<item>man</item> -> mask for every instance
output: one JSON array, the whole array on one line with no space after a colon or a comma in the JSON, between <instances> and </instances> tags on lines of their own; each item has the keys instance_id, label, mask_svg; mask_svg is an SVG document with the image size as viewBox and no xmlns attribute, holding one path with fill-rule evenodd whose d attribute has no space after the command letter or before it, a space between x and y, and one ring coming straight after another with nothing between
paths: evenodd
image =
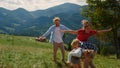
<instances>
[{"instance_id":1,"label":"man","mask_svg":"<svg viewBox=\"0 0 120 68\"><path fill-rule=\"evenodd\" d=\"M41 36L38 38L41 39L47 36L51 33L51 34L49 42L51 42L53 45L53 61L57 62L56 61L56 56L58 48L60 48L62 55L62 61L65 62L64 55L65 57L65 51L64 44L62 38L64 34L65 33L58 31L61 30L71 30L65 26L61 24L60 23L60 18L58 17L56 17L53 19L54 25L51 26L47 31L48 32L46 32Z\"/></svg>"}]
</instances>

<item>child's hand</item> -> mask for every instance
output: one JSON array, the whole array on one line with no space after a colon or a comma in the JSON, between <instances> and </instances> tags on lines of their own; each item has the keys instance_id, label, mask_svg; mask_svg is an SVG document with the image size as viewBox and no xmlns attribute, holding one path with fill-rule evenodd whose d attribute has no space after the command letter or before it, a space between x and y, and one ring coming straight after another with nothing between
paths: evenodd
<instances>
[{"instance_id":1,"label":"child's hand","mask_svg":"<svg viewBox=\"0 0 120 68\"><path fill-rule=\"evenodd\" d=\"M68 61L65 63L70 64L72 63Z\"/></svg>"}]
</instances>

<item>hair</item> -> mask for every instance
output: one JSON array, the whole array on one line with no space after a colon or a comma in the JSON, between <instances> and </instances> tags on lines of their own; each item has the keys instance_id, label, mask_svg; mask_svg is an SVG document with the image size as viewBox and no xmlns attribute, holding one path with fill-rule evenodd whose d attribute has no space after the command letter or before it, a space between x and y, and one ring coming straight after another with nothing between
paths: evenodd
<instances>
[{"instance_id":1,"label":"hair","mask_svg":"<svg viewBox=\"0 0 120 68\"><path fill-rule=\"evenodd\" d=\"M79 40L78 39L74 39L71 44L72 47L75 45L79 44Z\"/></svg>"},{"instance_id":2,"label":"hair","mask_svg":"<svg viewBox=\"0 0 120 68\"><path fill-rule=\"evenodd\" d=\"M54 20L59 20L60 22L60 18L59 17L55 17L53 20L54 23L56 21Z\"/></svg>"}]
</instances>

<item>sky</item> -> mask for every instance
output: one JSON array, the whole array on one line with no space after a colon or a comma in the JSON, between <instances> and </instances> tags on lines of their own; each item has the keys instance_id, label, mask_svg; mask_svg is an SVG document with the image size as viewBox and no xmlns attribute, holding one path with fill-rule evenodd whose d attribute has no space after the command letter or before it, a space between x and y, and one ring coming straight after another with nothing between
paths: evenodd
<instances>
[{"instance_id":1,"label":"sky","mask_svg":"<svg viewBox=\"0 0 120 68\"><path fill-rule=\"evenodd\" d=\"M3 7L7 9L12 10L19 8L23 8L30 11L39 10L47 9L48 8L58 5L68 2L70 3L74 3L80 5L86 5L86 0L0 0L0 7Z\"/></svg>"}]
</instances>

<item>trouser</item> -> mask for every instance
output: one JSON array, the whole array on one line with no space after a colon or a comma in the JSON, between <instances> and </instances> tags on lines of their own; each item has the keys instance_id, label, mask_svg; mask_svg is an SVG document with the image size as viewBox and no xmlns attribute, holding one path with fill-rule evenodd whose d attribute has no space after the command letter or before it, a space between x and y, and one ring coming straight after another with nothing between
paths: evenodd
<instances>
[{"instance_id":1,"label":"trouser","mask_svg":"<svg viewBox=\"0 0 120 68\"><path fill-rule=\"evenodd\" d=\"M61 43L53 42L53 59L56 60L56 56L58 48L60 48L62 56L62 61L64 61L65 52L64 43L63 42Z\"/></svg>"}]
</instances>

